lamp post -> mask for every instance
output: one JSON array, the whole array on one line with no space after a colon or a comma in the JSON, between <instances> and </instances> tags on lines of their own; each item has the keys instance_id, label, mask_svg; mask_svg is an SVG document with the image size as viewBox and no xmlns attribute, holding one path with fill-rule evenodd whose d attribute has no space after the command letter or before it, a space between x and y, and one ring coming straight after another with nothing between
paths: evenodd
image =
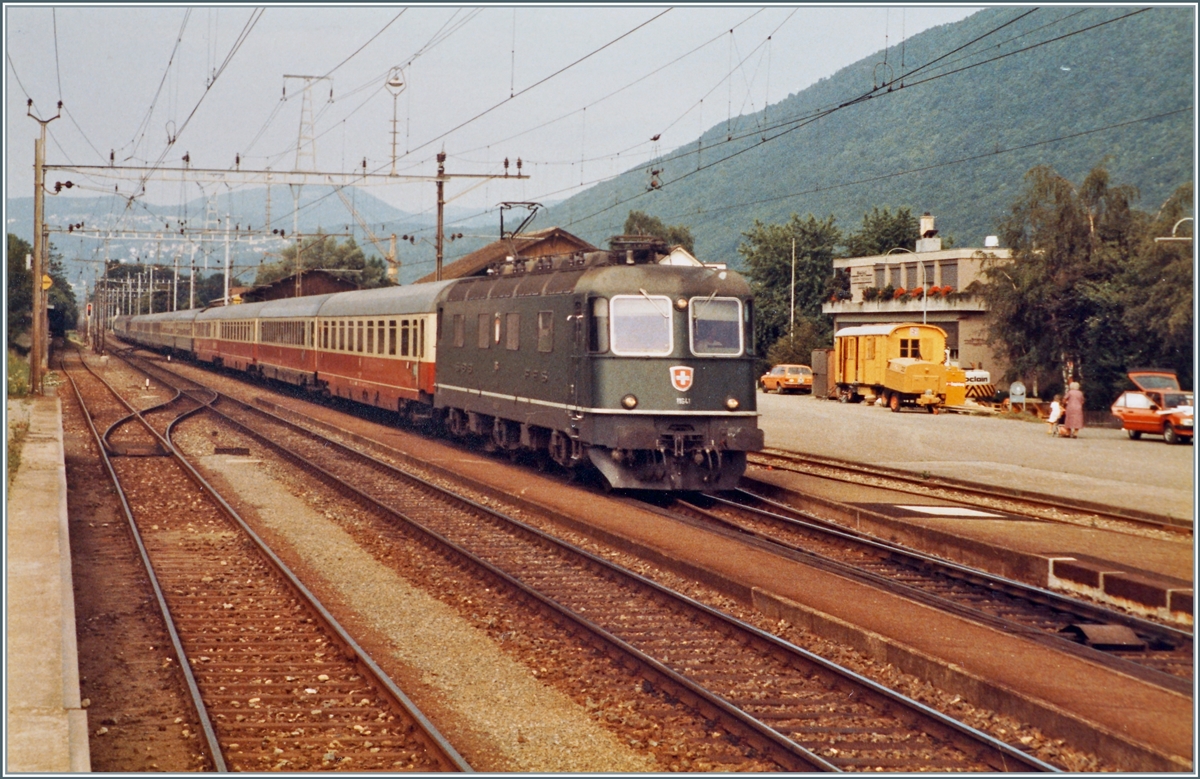
<instances>
[{"instance_id":1,"label":"lamp post","mask_svg":"<svg viewBox=\"0 0 1200 779\"><path fill-rule=\"evenodd\" d=\"M396 150L397 136L397 99L400 93L404 91L405 83L402 69L395 67L390 71L386 86L393 97L392 143L391 168L390 175L396 176L396 160L397 154Z\"/></svg>"}]
</instances>

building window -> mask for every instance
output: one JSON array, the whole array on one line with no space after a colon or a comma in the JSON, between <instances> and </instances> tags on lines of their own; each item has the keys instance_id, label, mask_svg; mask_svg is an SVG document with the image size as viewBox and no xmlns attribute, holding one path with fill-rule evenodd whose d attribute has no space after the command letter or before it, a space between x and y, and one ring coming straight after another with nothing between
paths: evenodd
<instances>
[{"instance_id":1,"label":"building window","mask_svg":"<svg viewBox=\"0 0 1200 779\"><path fill-rule=\"evenodd\" d=\"M948 285L957 292L959 286L958 279L958 260L945 260L940 263L941 275L941 284L944 286Z\"/></svg>"},{"instance_id":2,"label":"building window","mask_svg":"<svg viewBox=\"0 0 1200 779\"><path fill-rule=\"evenodd\" d=\"M903 286L908 289L915 288L918 284L918 271L916 263L906 263L904 266L904 282Z\"/></svg>"},{"instance_id":3,"label":"building window","mask_svg":"<svg viewBox=\"0 0 1200 779\"><path fill-rule=\"evenodd\" d=\"M887 266L882 264L878 264L874 266L874 286L877 288L884 288L887 284Z\"/></svg>"}]
</instances>

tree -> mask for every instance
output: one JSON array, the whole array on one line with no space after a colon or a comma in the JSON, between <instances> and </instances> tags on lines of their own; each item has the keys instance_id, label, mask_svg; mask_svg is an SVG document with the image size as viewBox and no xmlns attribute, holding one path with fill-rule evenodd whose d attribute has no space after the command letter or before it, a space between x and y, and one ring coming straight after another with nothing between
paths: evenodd
<instances>
[{"instance_id":1,"label":"tree","mask_svg":"<svg viewBox=\"0 0 1200 779\"><path fill-rule=\"evenodd\" d=\"M286 247L280 254L281 259L277 262L263 264L259 269L254 284L263 285L295 274L297 270L297 251L301 259L300 265L303 270L320 269L334 271L340 270L353 272L348 274L362 289L389 285L383 260L374 257L366 259L362 250L351 237L343 243L339 243L335 236L319 234L303 239L298 250L295 244Z\"/></svg>"},{"instance_id":2,"label":"tree","mask_svg":"<svg viewBox=\"0 0 1200 779\"><path fill-rule=\"evenodd\" d=\"M756 219L752 229L742 234L744 239L738 248L755 298L755 337L758 345L772 345L788 332L792 306L792 273L793 239L795 248L795 312L798 325L807 320L821 333L819 346L827 343L830 326L822 315L821 305L826 298L826 284L832 273L832 261L835 249L842 237L832 215L820 221L811 214L803 220L794 213L786 224L764 224Z\"/></svg>"},{"instance_id":3,"label":"tree","mask_svg":"<svg viewBox=\"0 0 1200 779\"><path fill-rule=\"evenodd\" d=\"M652 216L640 211L631 211L628 216L623 228L624 234L629 235L651 235L662 239L670 246L680 245L690 253L694 253L694 239L689 228L684 225L667 226L657 217Z\"/></svg>"},{"instance_id":4,"label":"tree","mask_svg":"<svg viewBox=\"0 0 1200 779\"><path fill-rule=\"evenodd\" d=\"M67 330L75 329L79 319L78 305L74 291L68 281L62 255L56 252L53 243L49 247L49 261L46 273L53 280L46 297L49 308L47 315L50 333L55 336L64 337Z\"/></svg>"},{"instance_id":5,"label":"tree","mask_svg":"<svg viewBox=\"0 0 1200 779\"><path fill-rule=\"evenodd\" d=\"M878 207L873 207L871 214L864 214L861 228L856 232L849 234L846 239L846 257L860 257L886 254L890 249L903 248L914 252L919 234L919 220L913 216L908 208L900 208L893 216L886 206L881 212Z\"/></svg>"},{"instance_id":6,"label":"tree","mask_svg":"<svg viewBox=\"0 0 1200 779\"><path fill-rule=\"evenodd\" d=\"M1194 369L1192 355L1194 340L1194 285L1193 242L1155 242L1155 237L1193 236L1195 223L1188 218L1193 212L1194 185L1189 182L1179 187L1164 204L1149 224L1147 234L1134 261L1129 265L1122 290L1123 322L1130 332L1146 335L1132 344L1131 364L1176 368L1182 387L1193 387Z\"/></svg>"},{"instance_id":7,"label":"tree","mask_svg":"<svg viewBox=\"0 0 1200 779\"><path fill-rule=\"evenodd\" d=\"M1152 242L1155 231L1169 230L1165 222L1191 208L1190 186L1176 193L1155 220L1132 207L1139 194L1132 186L1114 186L1102 164L1091 171L1078 188L1047 166L1034 167L1025 176L1025 188L1000 227L1004 242L1013 249L1013 262L989 262L981 293L989 308L989 339L1010 363L1009 378L1025 377L1044 381L1047 390L1075 379L1082 382L1091 408L1105 408L1119 389L1127 386L1126 369L1139 362L1163 360L1190 379L1192 339L1190 246L1183 257Z\"/></svg>"},{"instance_id":8,"label":"tree","mask_svg":"<svg viewBox=\"0 0 1200 779\"><path fill-rule=\"evenodd\" d=\"M25 266L26 255L33 253L30 244L12 233L7 233L7 285L6 289L7 301L7 343L11 346L15 345L18 338L29 330L32 320L32 274Z\"/></svg>"}]
</instances>

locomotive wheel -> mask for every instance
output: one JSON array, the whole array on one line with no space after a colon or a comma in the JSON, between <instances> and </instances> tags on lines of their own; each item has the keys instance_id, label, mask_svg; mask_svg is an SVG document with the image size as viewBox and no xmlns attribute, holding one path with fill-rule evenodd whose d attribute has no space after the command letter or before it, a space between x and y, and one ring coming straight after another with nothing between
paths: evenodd
<instances>
[{"instance_id":1,"label":"locomotive wheel","mask_svg":"<svg viewBox=\"0 0 1200 779\"><path fill-rule=\"evenodd\" d=\"M889 393L887 404L892 412L899 412L901 407L900 394L895 392Z\"/></svg>"}]
</instances>

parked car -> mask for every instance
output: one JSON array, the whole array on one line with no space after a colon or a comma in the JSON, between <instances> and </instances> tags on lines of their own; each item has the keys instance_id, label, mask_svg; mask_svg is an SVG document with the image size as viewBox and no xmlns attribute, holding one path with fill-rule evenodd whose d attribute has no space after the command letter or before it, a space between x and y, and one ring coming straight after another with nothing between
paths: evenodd
<instances>
[{"instance_id":1,"label":"parked car","mask_svg":"<svg viewBox=\"0 0 1200 779\"><path fill-rule=\"evenodd\" d=\"M803 365L781 364L774 367L760 378L760 385L764 392L769 392L773 391L779 394L788 391L811 393L813 384L813 373L809 366Z\"/></svg>"},{"instance_id":2,"label":"parked car","mask_svg":"<svg viewBox=\"0 0 1200 779\"><path fill-rule=\"evenodd\" d=\"M1194 397L1193 392L1180 389L1176 373L1172 370L1154 369L1130 370L1127 375L1139 389L1123 392L1112 405L1111 412L1122 422L1122 427L1130 438L1136 440L1144 433L1162 435L1166 443L1173 444L1193 441L1193 415Z\"/></svg>"}]
</instances>

